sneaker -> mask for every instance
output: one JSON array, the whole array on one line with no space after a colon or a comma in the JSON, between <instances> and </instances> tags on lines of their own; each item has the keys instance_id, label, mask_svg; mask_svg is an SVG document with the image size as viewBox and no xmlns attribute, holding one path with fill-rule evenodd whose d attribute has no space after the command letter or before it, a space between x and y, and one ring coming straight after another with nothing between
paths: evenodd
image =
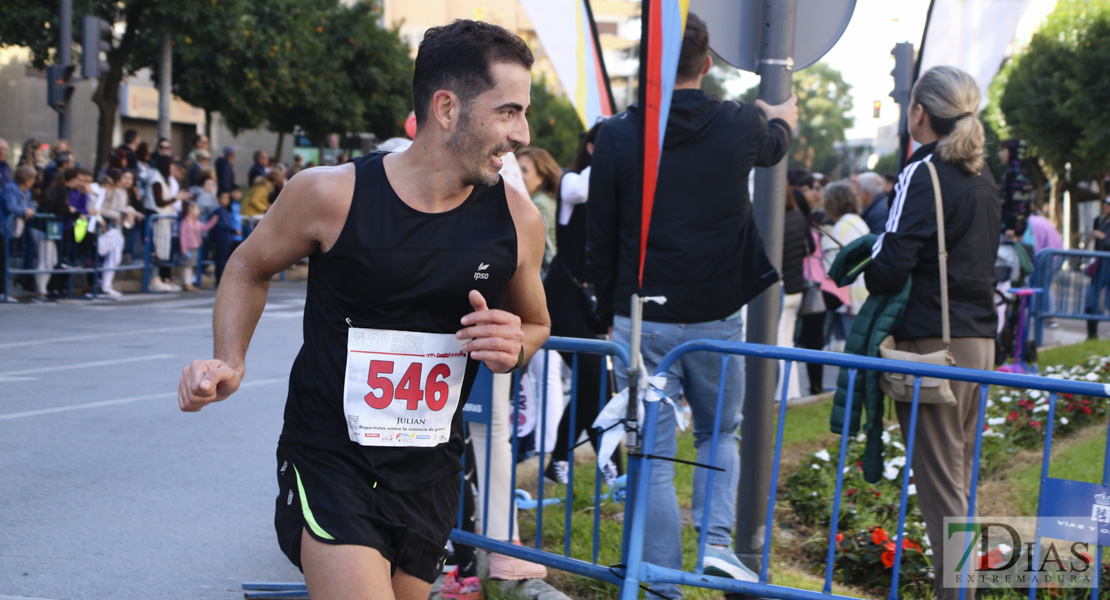
<instances>
[{"instance_id":1,"label":"sneaker","mask_svg":"<svg viewBox=\"0 0 1110 600\"><path fill-rule=\"evenodd\" d=\"M618 470L614 462L611 460L602 468L601 472L604 484L611 487L619 476Z\"/></svg>"},{"instance_id":2,"label":"sneaker","mask_svg":"<svg viewBox=\"0 0 1110 600\"><path fill-rule=\"evenodd\" d=\"M544 471L544 477L547 482L564 485L568 484L569 480L568 476L569 472L569 466L568 461L562 460L554 460L547 465Z\"/></svg>"},{"instance_id":3,"label":"sneaker","mask_svg":"<svg viewBox=\"0 0 1110 600\"><path fill-rule=\"evenodd\" d=\"M166 283L160 279L152 278L149 283L149 287L150 291L159 292L165 292L170 291Z\"/></svg>"},{"instance_id":4,"label":"sneaker","mask_svg":"<svg viewBox=\"0 0 1110 600\"><path fill-rule=\"evenodd\" d=\"M482 600L482 595L481 580L477 577L466 577L459 580L457 568L446 575L439 592L440 597L456 600Z\"/></svg>"},{"instance_id":5,"label":"sneaker","mask_svg":"<svg viewBox=\"0 0 1110 600\"><path fill-rule=\"evenodd\" d=\"M122 293L118 291L111 287L106 287L102 286L101 290L103 294L115 299L122 298Z\"/></svg>"},{"instance_id":6,"label":"sneaker","mask_svg":"<svg viewBox=\"0 0 1110 600\"><path fill-rule=\"evenodd\" d=\"M704 572L709 575L726 577L741 581L758 582L758 576L743 564L734 553L729 550L716 547L712 545L706 545L704 561Z\"/></svg>"}]
</instances>

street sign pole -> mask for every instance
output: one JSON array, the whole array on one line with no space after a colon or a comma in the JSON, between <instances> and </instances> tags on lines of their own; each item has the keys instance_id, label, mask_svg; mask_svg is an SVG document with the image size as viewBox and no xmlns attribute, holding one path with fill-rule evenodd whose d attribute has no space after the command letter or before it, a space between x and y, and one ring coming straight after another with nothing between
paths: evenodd
<instances>
[{"instance_id":1,"label":"street sign pole","mask_svg":"<svg viewBox=\"0 0 1110 600\"><path fill-rule=\"evenodd\" d=\"M742 465L738 490L735 548L738 557L752 570L758 572L762 556L773 453L766 450L774 446L772 421L777 365L773 360L747 357L746 367L741 446ZM780 104L790 97L794 59L797 0L764 0L763 15L766 28L760 53L760 99L772 105ZM756 169L753 211L756 223L764 238L766 253L777 270L781 271L786 185L787 157L774 166ZM753 343L775 345L781 308L781 284L775 284L766 290L750 304L747 312L746 341Z\"/></svg>"},{"instance_id":2,"label":"street sign pole","mask_svg":"<svg viewBox=\"0 0 1110 600\"><path fill-rule=\"evenodd\" d=\"M72 6L72 0L60 0L59 47L59 63L62 67L72 65L72 45L73 41L72 24L73 19ZM67 100L59 112L58 123L58 135L59 139L69 140L71 115L70 101Z\"/></svg>"}]
</instances>

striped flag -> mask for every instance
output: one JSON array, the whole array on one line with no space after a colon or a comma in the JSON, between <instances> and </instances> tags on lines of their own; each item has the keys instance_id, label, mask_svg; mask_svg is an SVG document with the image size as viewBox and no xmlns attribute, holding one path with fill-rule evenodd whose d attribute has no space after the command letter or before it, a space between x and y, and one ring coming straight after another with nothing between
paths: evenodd
<instances>
[{"instance_id":1,"label":"striped flag","mask_svg":"<svg viewBox=\"0 0 1110 600\"><path fill-rule=\"evenodd\" d=\"M588 0L520 0L532 23L538 37L584 127L588 129L601 117L611 116L613 112L613 102L596 28Z\"/></svg>"},{"instance_id":2,"label":"striped flag","mask_svg":"<svg viewBox=\"0 0 1110 600\"><path fill-rule=\"evenodd\" d=\"M644 0L642 6L642 28L640 52L639 102L642 119L640 144L643 158L642 169L642 206L640 256L638 277L639 287L643 286L644 262L657 182L659 165L676 77L686 19L689 8L689 0Z\"/></svg>"}]
</instances>

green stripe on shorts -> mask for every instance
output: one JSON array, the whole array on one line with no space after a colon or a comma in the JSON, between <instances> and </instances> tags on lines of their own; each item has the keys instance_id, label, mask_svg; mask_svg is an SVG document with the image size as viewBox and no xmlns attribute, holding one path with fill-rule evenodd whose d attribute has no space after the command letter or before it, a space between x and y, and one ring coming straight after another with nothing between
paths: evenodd
<instances>
[{"instance_id":1,"label":"green stripe on shorts","mask_svg":"<svg viewBox=\"0 0 1110 600\"><path fill-rule=\"evenodd\" d=\"M303 485L295 464L293 465L295 474L297 479L298 494L299 494L303 517L310 530L318 537L329 540L334 540L335 538L324 530L316 521L309 506Z\"/></svg>"}]
</instances>

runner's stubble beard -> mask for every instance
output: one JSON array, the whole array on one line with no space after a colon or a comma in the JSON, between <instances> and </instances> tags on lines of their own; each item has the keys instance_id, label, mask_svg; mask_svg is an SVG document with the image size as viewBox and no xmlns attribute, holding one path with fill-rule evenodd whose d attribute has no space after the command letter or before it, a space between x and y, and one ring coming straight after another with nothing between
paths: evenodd
<instances>
[{"instance_id":1,"label":"runner's stubble beard","mask_svg":"<svg viewBox=\"0 0 1110 600\"><path fill-rule=\"evenodd\" d=\"M489 148L486 147L479 133L479 128L474 126L471 118L469 106L464 106L460 116L457 128L448 139L447 146L459 156L465 166L469 167L467 172L463 175L462 180L463 185L489 187L496 185L500 177L498 173L489 171L487 167L488 162L494 153L505 153L514 151L516 145L495 145Z\"/></svg>"}]
</instances>

